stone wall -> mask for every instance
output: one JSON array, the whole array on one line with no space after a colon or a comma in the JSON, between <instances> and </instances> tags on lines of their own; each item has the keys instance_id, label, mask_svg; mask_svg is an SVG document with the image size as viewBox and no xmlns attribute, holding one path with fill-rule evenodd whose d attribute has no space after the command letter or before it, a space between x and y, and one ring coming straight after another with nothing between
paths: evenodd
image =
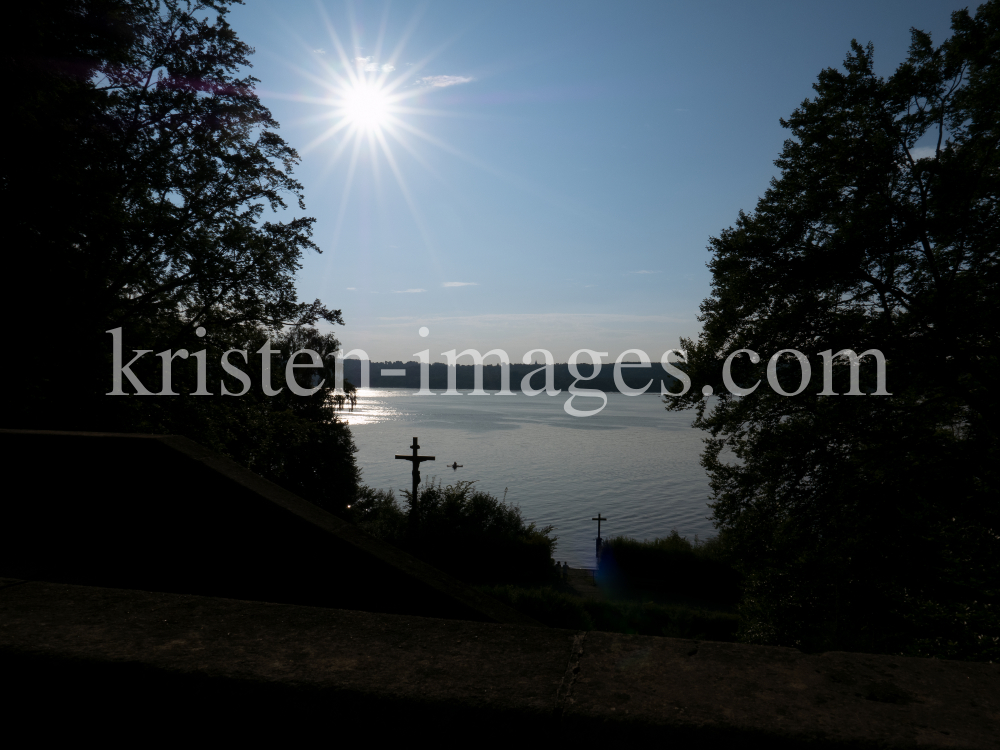
<instances>
[{"instance_id":1,"label":"stone wall","mask_svg":"<svg viewBox=\"0 0 1000 750\"><path fill-rule=\"evenodd\" d=\"M320 736L325 743L389 740L423 744L560 743L613 743L649 741L668 747L913 747L996 748L1000 730L1000 669L997 665L843 653L807 654L788 649L417 617L5 579L0 581L0 669L7 694L3 701L7 726L33 727L37 733L123 737L144 743L170 732L188 740L276 737L287 742Z\"/></svg>"}]
</instances>

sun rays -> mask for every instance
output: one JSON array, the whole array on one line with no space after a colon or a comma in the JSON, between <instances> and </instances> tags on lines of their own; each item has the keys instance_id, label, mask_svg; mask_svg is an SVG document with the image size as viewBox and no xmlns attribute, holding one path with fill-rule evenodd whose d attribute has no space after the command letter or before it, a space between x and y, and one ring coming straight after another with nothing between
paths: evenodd
<instances>
[{"instance_id":1,"label":"sun rays","mask_svg":"<svg viewBox=\"0 0 1000 750\"><path fill-rule=\"evenodd\" d=\"M412 105L430 91L455 84L472 82L473 78L451 75L418 77L430 58L414 63L399 63L403 48L415 25L415 17L394 51L384 59L381 55L385 30L384 26L371 54L366 54L357 38L352 34L353 54L349 54L325 12L324 20L335 55L319 55L321 71L299 71L327 92L320 100L310 96L309 102L324 105L325 112L318 113L318 118L330 122L329 126L304 148L303 153L315 152L323 145L336 144L329 152L329 168L349 151L353 164L365 149L372 159L384 158L393 165L392 148L397 145L414 154L414 138L435 146L435 139L413 124L411 116L444 115L448 113Z\"/></svg>"},{"instance_id":2,"label":"sun rays","mask_svg":"<svg viewBox=\"0 0 1000 750\"><path fill-rule=\"evenodd\" d=\"M427 57L412 63L401 61L404 47L416 24L415 17L391 54L382 56L385 22L374 47L365 47L353 32L355 26L352 18L350 48L345 45L321 7L329 40L325 49L308 49L314 63L305 68L293 65L298 74L313 85L314 93L308 96L292 95L287 97L314 106L314 115L305 119L324 126L300 152L323 164L322 173L326 177L336 170L343 174L344 183L332 239L333 247L338 244L355 181L363 170L370 170L377 186L382 184L381 171L386 167L407 205L427 248L434 255L431 241L404 176L399 156L406 155L437 178L441 179L421 152L427 147L444 150L469 161L473 161L417 126L418 119L430 116L453 116L457 113L427 108L424 98L433 92L472 82L473 77L454 75L428 75L423 69L446 44Z\"/></svg>"}]
</instances>

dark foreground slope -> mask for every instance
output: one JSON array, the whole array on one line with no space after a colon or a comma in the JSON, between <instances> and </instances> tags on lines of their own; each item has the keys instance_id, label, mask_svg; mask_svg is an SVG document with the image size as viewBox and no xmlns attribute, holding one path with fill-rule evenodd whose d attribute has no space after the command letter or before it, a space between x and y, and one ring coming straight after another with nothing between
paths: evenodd
<instances>
[{"instance_id":1,"label":"dark foreground slope","mask_svg":"<svg viewBox=\"0 0 1000 750\"><path fill-rule=\"evenodd\" d=\"M297 496L182 437L0 430L0 465L6 485L0 512L0 576L59 582L479 621L534 624L531 620L407 554L373 538Z\"/></svg>"}]
</instances>

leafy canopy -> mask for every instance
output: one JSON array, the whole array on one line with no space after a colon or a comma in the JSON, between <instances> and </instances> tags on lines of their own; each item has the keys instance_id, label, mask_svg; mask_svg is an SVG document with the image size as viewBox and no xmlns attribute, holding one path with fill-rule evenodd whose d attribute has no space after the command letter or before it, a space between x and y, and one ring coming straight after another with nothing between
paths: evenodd
<instances>
[{"instance_id":1,"label":"leafy canopy","mask_svg":"<svg viewBox=\"0 0 1000 750\"><path fill-rule=\"evenodd\" d=\"M242 74L253 51L229 27L227 0L74 0L70 2L41 1L19 7L21 35L14 46L15 83L9 128L16 148L29 158L3 162L3 202L13 235L12 276L23 280L6 304L9 319L31 322L46 331L63 330L82 365L74 375L85 393L104 394L110 371L110 346L105 331L121 325L136 345L158 350L176 346L200 324L214 331L239 330L246 324L276 331L289 324L342 323L341 311L297 300L293 282L304 251L319 250L311 238L314 218L290 215L286 208L303 209L302 186L291 176L300 156L277 134L278 124L255 93L256 78ZM45 373L38 390L58 388L58 374ZM265 208L283 213L280 220L265 217Z\"/></svg>"},{"instance_id":2,"label":"leafy canopy","mask_svg":"<svg viewBox=\"0 0 1000 750\"><path fill-rule=\"evenodd\" d=\"M714 521L732 540L747 582L743 605L746 641L976 658L1000 657L997 645L1000 567L997 465L998 287L1000 280L1000 71L1000 3L990 0L972 16L965 9L952 14L953 36L937 47L922 31L913 30L909 57L888 80L874 75L874 48L853 42L842 69L824 69L813 87L816 93L781 124L792 132L775 164L782 170L751 214L741 212L735 224L710 241L713 290L700 309L704 330L697 341L684 340L694 387L686 396L666 399L668 409L698 408L696 425L709 432L703 460L711 478ZM852 368L845 356L832 365L833 395L822 396L824 352L875 348L885 353L889 396L847 396ZM811 364L812 378L804 392L791 398L775 394L764 376L768 358L787 348L804 353ZM733 380L744 389L762 381L752 396L732 396L722 382L722 361L742 347L759 353L759 364L740 354L733 362ZM799 387L800 365L788 352L777 359L777 378L788 393ZM875 364L869 356L860 367L861 391L875 391ZM710 403L700 395L701 384L711 385L719 398Z\"/></svg>"},{"instance_id":3,"label":"leafy canopy","mask_svg":"<svg viewBox=\"0 0 1000 750\"><path fill-rule=\"evenodd\" d=\"M157 308L177 309L192 322L208 320L217 328L240 322L259 322L272 327L289 323L340 322L340 312L328 310L319 303L297 304L292 279L303 250L319 250L310 238L314 219L300 216L283 222L262 220L264 208L286 209L285 194L304 210L300 184L290 176L299 156L275 131L280 127L253 90L257 79L239 74L253 52L226 23L227 4L211 1L155 0L133 4L133 38L128 63L102 65L94 84L106 97L98 127L110 136L119 218L113 234L102 237L106 291L110 308L122 316L147 315ZM82 235L80 253L96 238ZM218 13L213 21L205 15L209 10Z\"/></svg>"},{"instance_id":4,"label":"leafy canopy","mask_svg":"<svg viewBox=\"0 0 1000 750\"><path fill-rule=\"evenodd\" d=\"M311 238L314 219L303 215L302 186L291 176L300 156L277 134L278 124L255 93L256 79L244 73L253 52L228 24L229 0L41 0L16 6L11 44L10 108L5 123L9 155L3 162L0 186L10 249L5 270L14 282L3 300L6 322L30 340L2 371L4 393L10 395L4 426L71 429L182 433L327 507L342 512L354 496L359 475L349 428L335 414L352 397L333 393L332 360L324 360L326 383L311 397L265 395L260 386L260 366L254 354L269 337L280 354L272 362L278 386L291 352L310 347L325 356L339 346L335 337L310 327L321 320L342 324L341 311L297 300L293 281L304 252L318 249ZM171 398L110 396L112 373L111 329L122 328L125 349L206 351L208 395L189 396L197 387L195 358L174 362ZM221 354L232 348L248 350L252 390L240 397L220 396L220 381L237 394L242 386L220 369ZM132 369L149 390L159 391L161 362L150 353ZM299 371L300 386L312 386L306 371ZM200 325L209 331L203 339L195 334Z\"/></svg>"}]
</instances>

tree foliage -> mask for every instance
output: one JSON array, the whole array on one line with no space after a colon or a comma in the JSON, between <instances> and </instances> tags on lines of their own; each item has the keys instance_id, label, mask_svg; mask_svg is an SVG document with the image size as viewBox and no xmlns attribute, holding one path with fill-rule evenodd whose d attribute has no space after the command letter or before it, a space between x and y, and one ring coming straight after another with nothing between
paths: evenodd
<instances>
[{"instance_id":1,"label":"tree foliage","mask_svg":"<svg viewBox=\"0 0 1000 750\"><path fill-rule=\"evenodd\" d=\"M681 398L667 398L669 409L698 406L696 425L708 431L703 461L711 477L714 523L727 533L744 568L744 638L753 642L987 659L1000 657L1000 586L1000 519L997 476L998 288L1000 277L1000 4L993 0L971 14L963 10L952 14L953 36L937 47L926 33L913 29L909 58L886 80L873 73L873 48L853 42L842 70L826 69L814 85L816 93L781 124L792 132L775 164L782 170L751 214L740 213L735 225L711 240L712 295L701 305L703 332L697 341L684 340L693 383L711 385L719 398L711 408L696 388ZM764 375L768 359L786 348L803 352L811 364L812 380L802 393L787 398L772 391ZM847 395L853 370L847 356L836 357L831 368L833 395L822 395L824 353L873 349L885 353L889 396L874 396L876 368L869 357L855 373L865 395ZM760 353L758 364L742 353L733 360L733 379L744 389L763 381L751 395L733 396L724 387L721 363L742 347ZM777 380L788 393L800 385L800 365L786 352L775 362Z\"/></svg>"},{"instance_id":2,"label":"tree foliage","mask_svg":"<svg viewBox=\"0 0 1000 750\"><path fill-rule=\"evenodd\" d=\"M314 219L300 216L284 221L263 221L264 208L285 209L287 195L304 210L300 184L290 176L299 156L275 131L280 127L255 93L256 78L239 75L253 50L240 41L225 19L229 3L212 0L147 0L119 3L82 1L39 5L33 12L38 42L56 45L45 58L24 49L16 60L30 75L29 91L23 91L18 124L49 170L39 170L35 164L9 165L7 187L23 212L13 215L21 239L45 254L45 274L61 279L60 290L86 302L87 315L109 321L153 318L166 309L193 323L211 323L216 329L250 321L276 327L289 323L340 322L340 314L317 302L297 303L292 279L304 250L319 250L310 238ZM44 187L53 178L66 183L53 207ZM79 29L91 28L104 45L93 44ZM48 28L51 13L64 33L58 36ZM87 210L54 215L80 201ZM27 130L48 123L50 130L33 136ZM54 149L61 164L45 158Z\"/></svg>"},{"instance_id":3,"label":"tree foliage","mask_svg":"<svg viewBox=\"0 0 1000 750\"><path fill-rule=\"evenodd\" d=\"M278 124L253 91L258 79L238 73L249 64L250 47L240 41L225 19L225 3L157 0L135 4L134 36L129 63L103 65L95 84L106 97L97 126L110 137L118 219L101 239L107 309L114 315L144 317L161 308L177 309L188 321L225 329L235 323L258 322L272 327L290 323L340 322L340 312L327 310L321 303L297 303L292 278L304 249L319 250L310 238L314 218L300 217L281 222L261 220L265 207L286 209L286 194L303 210L302 186L290 176L299 156L276 132ZM85 256L92 238L81 232L79 254ZM219 13L214 21L203 16L208 11Z\"/></svg>"},{"instance_id":4,"label":"tree foliage","mask_svg":"<svg viewBox=\"0 0 1000 750\"><path fill-rule=\"evenodd\" d=\"M12 104L6 126L8 146L0 186L11 247L8 270L17 284L3 302L8 328L32 333L33 346L21 363L3 369L3 390L12 396L4 421L10 426L182 433L219 449L264 475L325 502L340 480L345 495L333 505L350 503L357 477L349 429L336 419L332 374L313 397L265 396L258 385L239 399L219 396L220 354L231 348L255 350L270 337L286 358L306 341L328 353L338 342L310 327L319 321L342 324L341 311L297 300L293 281L305 251L320 251L311 238L314 219L297 213L304 210L302 186L291 176L300 156L277 134L278 124L254 91L258 80L244 73L253 52L227 23L230 0L42 0L18 6L12 53ZM113 352L109 330L122 327L127 349L207 351L212 397L179 395L166 398L110 396ZM195 391L195 361L174 363L174 392ZM159 372L146 360L133 368L151 391L158 391ZM194 334L200 325L209 331L204 340Z\"/></svg>"}]
</instances>

